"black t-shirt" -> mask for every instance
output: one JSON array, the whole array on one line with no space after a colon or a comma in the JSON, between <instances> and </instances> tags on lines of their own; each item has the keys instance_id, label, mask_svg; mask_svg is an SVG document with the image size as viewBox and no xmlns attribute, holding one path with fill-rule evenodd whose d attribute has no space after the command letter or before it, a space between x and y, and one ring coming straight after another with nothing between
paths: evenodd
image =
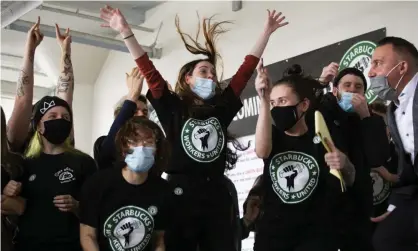
<instances>
[{"instance_id":1,"label":"black t-shirt","mask_svg":"<svg viewBox=\"0 0 418 251\"><path fill-rule=\"evenodd\" d=\"M5 187L8 183L10 181L10 177L9 173L8 173L3 165L1 165L1 192L3 195L3 191Z\"/></svg>"},{"instance_id":2,"label":"black t-shirt","mask_svg":"<svg viewBox=\"0 0 418 251\"><path fill-rule=\"evenodd\" d=\"M373 217L379 216L386 212L388 205L388 201L392 188L392 184L388 181L383 178L377 171L371 170L370 175L372 179L373 191ZM391 157L384 166L390 173L395 174L397 173L398 158L397 157L395 148L393 143L390 143L390 149Z\"/></svg>"},{"instance_id":3,"label":"black t-shirt","mask_svg":"<svg viewBox=\"0 0 418 251\"><path fill-rule=\"evenodd\" d=\"M339 180L329 173L330 170L323 159L326 152L319 139L310 131L301 136L289 136L279 130L273 125L272 132L272 150L270 156L264 160L263 182L265 193L263 203L264 214L259 223L259 234L275 239L283 240L290 239L297 240L295 236L329 230L329 222L333 220L332 212L335 199L342 193Z\"/></svg>"},{"instance_id":4,"label":"black t-shirt","mask_svg":"<svg viewBox=\"0 0 418 251\"><path fill-rule=\"evenodd\" d=\"M138 185L129 184L123 177L121 168L110 168L98 172L83 186L82 195L82 199L80 203L80 222L97 229L99 248L101 251L112 250L122 250L133 251L137 250L146 251L151 250L151 238L154 231L164 231L167 224L168 202L173 190L169 188L168 182L159 177L153 177L149 176L145 183Z\"/></svg>"},{"instance_id":5,"label":"black t-shirt","mask_svg":"<svg viewBox=\"0 0 418 251\"><path fill-rule=\"evenodd\" d=\"M79 241L79 221L76 215L71 212L61 212L53 203L54 197L60 195L70 195L76 200L80 201L80 196L81 188L86 179L97 170L95 162L90 156L80 152L67 152L57 155L50 155L42 153L39 157L25 160L24 170L24 174L22 182L22 192L21 196L27 199L25 212L19 220L19 230L18 240L22 245L26 245L32 248L38 247L40 249L53 245L73 245Z\"/></svg>"},{"instance_id":6,"label":"black t-shirt","mask_svg":"<svg viewBox=\"0 0 418 251\"><path fill-rule=\"evenodd\" d=\"M166 85L162 95L159 99L154 99L149 91L147 97L156 111L159 120L165 132L168 139L172 145L172 157L171 164L167 171L168 174L181 173L194 173L210 175L223 175L226 164L227 129L237 112L241 109L242 105L240 98L236 96L231 87L227 87L221 95L216 96L210 100L206 101L205 105L188 105L174 93L169 91Z\"/></svg>"}]
</instances>

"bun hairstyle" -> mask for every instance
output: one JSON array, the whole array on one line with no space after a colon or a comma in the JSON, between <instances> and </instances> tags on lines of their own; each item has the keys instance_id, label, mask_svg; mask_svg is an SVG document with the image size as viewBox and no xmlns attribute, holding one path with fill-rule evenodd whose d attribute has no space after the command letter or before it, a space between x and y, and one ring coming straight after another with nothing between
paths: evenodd
<instances>
[{"instance_id":1,"label":"bun hairstyle","mask_svg":"<svg viewBox=\"0 0 418 251\"><path fill-rule=\"evenodd\" d=\"M182 31L180 27L180 20L177 15L175 19L175 26L187 50L194 55L202 55L206 58L192 61L184 65L180 70L177 82L175 86L175 92L188 103L192 103L198 97L191 91L189 86L186 81L186 75L192 75L194 69L197 64L203 61L206 61L212 64L216 69L219 67L222 73L223 68L222 59L216 47L216 41L220 35L229 31L222 27L222 25L231 23L230 21L214 22L213 20L213 16L209 18L203 18L203 23L201 23L199 15L197 14L199 20L196 35L194 37ZM220 94L222 90L220 85L218 79L222 79L222 74L220 76L216 75L216 94ZM201 33L203 29L204 45L199 42L199 37Z\"/></svg>"},{"instance_id":2,"label":"bun hairstyle","mask_svg":"<svg viewBox=\"0 0 418 251\"><path fill-rule=\"evenodd\" d=\"M303 76L304 72L304 71L300 65L296 64L294 64L286 69L283 73L283 77L298 76Z\"/></svg>"},{"instance_id":3,"label":"bun hairstyle","mask_svg":"<svg viewBox=\"0 0 418 251\"><path fill-rule=\"evenodd\" d=\"M322 89L324 88L318 81L313 78L309 76L305 76L303 68L299 64L294 64L286 69L283 73L283 78L276 82L274 86L285 84L292 88L296 94L299 98L299 100L307 99L311 101L311 104L316 98L316 94L318 89Z\"/></svg>"}]
</instances>

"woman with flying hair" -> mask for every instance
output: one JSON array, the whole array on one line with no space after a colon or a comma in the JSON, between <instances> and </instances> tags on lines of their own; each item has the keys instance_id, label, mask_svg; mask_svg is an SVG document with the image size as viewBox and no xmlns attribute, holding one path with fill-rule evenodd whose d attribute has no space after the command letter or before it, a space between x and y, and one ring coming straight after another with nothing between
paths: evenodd
<instances>
[{"instance_id":1,"label":"woman with flying hair","mask_svg":"<svg viewBox=\"0 0 418 251\"><path fill-rule=\"evenodd\" d=\"M167 231L167 249L187 251L191 250L195 251L198 246L200 250L234 250L234 237L232 222L232 199L226 186L223 182L223 175L226 169L232 168L236 161L236 156L229 154L227 144L227 129L236 114L242 107L240 96L247 83L251 77L272 33L277 29L287 24L281 14L269 11L265 25L257 42L225 90L221 90L219 76L216 71L219 55L214 42L220 34L227 32L221 26L230 22L214 22L211 18L203 20L203 33L205 40L204 46L197 41L200 33L200 22L198 28L197 35L195 39L181 31L178 17L175 23L179 34L189 52L196 55L204 55L206 59L200 59L189 62L181 67L174 92L169 91L166 81L156 69L143 49L139 44L121 12L117 9L107 6L101 10L101 17L106 23L103 27L110 27L120 33L124 39L126 45L147 82L149 89L147 97L154 108L169 140L173 148L173 158L167 171L170 183L175 186L177 216L171 230Z\"/></svg>"},{"instance_id":2,"label":"woman with flying hair","mask_svg":"<svg viewBox=\"0 0 418 251\"><path fill-rule=\"evenodd\" d=\"M17 250L25 251L38 250L70 251L80 250L78 210L81 187L86 179L96 170L95 162L91 157L72 147L71 142L71 135L73 116L71 109L68 103L59 97L45 96L38 103L34 110L33 118L34 134L25 153L24 170L22 181L22 191L21 195L26 201L26 207L24 213L19 219L19 231L17 237Z\"/></svg>"},{"instance_id":3,"label":"woman with flying hair","mask_svg":"<svg viewBox=\"0 0 418 251\"><path fill-rule=\"evenodd\" d=\"M123 160L116 164L116 168L109 168L98 172L83 186L82 193L80 221L81 241L84 250L92 251L133 250L151 251L158 250L164 251L164 231L167 225L167 203L172 192L166 180L161 178L161 173L164 169L169 159L169 147L162 131L157 124L143 117L135 116L122 125L116 136L116 144L120 151Z\"/></svg>"}]
</instances>

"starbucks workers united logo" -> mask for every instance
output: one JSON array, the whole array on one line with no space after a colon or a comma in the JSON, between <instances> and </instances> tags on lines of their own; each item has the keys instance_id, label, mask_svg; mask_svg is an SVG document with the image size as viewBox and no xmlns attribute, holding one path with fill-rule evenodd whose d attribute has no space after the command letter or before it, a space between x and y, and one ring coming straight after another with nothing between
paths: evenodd
<instances>
[{"instance_id":1,"label":"starbucks workers united logo","mask_svg":"<svg viewBox=\"0 0 418 251\"><path fill-rule=\"evenodd\" d=\"M302 202L311 196L317 185L320 171L319 166L315 159L311 156L301 152L291 151L276 154L271 160L269 170L273 188L275 192L284 203L289 204L294 204Z\"/></svg>"},{"instance_id":2,"label":"starbucks workers united logo","mask_svg":"<svg viewBox=\"0 0 418 251\"><path fill-rule=\"evenodd\" d=\"M377 96L373 91L369 89L370 85L370 81L368 77L368 73L371 67L371 61L372 55L376 47L376 44L370 41L362 41L355 44L346 51L340 62L340 66L339 71L349 67L353 67L358 69L363 72L366 78L367 82L367 89L365 95L366 99L369 104L376 100Z\"/></svg>"},{"instance_id":3,"label":"starbucks workers united logo","mask_svg":"<svg viewBox=\"0 0 418 251\"><path fill-rule=\"evenodd\" d=\"M109 241L109 245L113 251L141 251L147 246L151 238L154 227L154 219L148 211L135 206L127 206L119 209L109 216L104 225L104 235Z\"/></svg>"},{"instance_id":4,"label":"starbucks workers united logo","mask_svg":"<svg viewBox=\"0 0 418 251\"><path fill-rule=\"evenodd\" d=\"M213 117L206 120L200 120L191 118L187 120L182 129L181 136L182 145L185 151L189 157L196 161L201 162L211 162L217 159L220 155L224 147L225 139L221 124L218 119Z\"/></svg>"},{"instance_id":5,"label":"starbucks workers united logo","mask_svg":"<svg viewBox=\"0 0 418 251\"><path fill-rule=\"evenodd\" d=\"M391 185L390 182L386 181L377 171L371 170L370 175L372 180L373 190L373 205L378 205L385 201L389 196L390 194Z\"/></svg>"}]
</instances>

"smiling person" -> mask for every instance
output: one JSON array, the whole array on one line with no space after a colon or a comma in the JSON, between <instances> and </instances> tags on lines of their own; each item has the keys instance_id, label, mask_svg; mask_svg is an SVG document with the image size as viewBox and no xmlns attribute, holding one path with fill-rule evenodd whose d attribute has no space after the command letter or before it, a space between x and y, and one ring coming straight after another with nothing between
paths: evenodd
<instances>
[{"instance_id":1,"label":"smiling person","mask_svg":"<svg viewBox=\"0 0 418 251\"><path fill-rule=\"evenodd\" d=\"M255 138L256 143L255 150L258 157L264 159L263 181L265 189L263 199L263 215L257 222L257 237L255 241L254 251L275 251L279 250L294 251L337 251L336 232L338 228L335 223L337 213L340 209L337 204L343 195L341 191L340 181L330 173L330 169L340 170L347 186L351 187L354 183L356 170L346 155L329 141L327 143L332 152L328 153L317 138L312 127L308 127L305 116L311 107L316 89L321 88L319 82L313 79L303 76L301 67L297 65L290 67L285 73L285 77L276 82L272 86L266 69L259 65L255 82L255 88L261 100L260 105L260 112L257 123ZM332 133L333 142L339 145L339 136ZM332 124L328 124L331 133L335 132Z\"/></svg>"},{"instance_id":2,"label":"smiling person","mask_svg":"<svg viewBox=\"0 0 418 251\"><path fill-rule=\"evenodd\" d=\"M167 250L195 251L198 246L200 250L234 250L234 234L231 216L232 198L227 188L223 183L223 175L225 170L234 166L237 158L230 158L227 148L227 129L236 114L242 107L240 96L248 81L251 77L272 33L277 29L287 24L281 14L274 11L268 13L266 23L257 42L225 90L221 90L216 68L219 56L215 43L216 37L226 31L221 27L225 22L214 22L210 19L203 19L203 31L205 38L204 46L181 31L178 17L176 20L176 27L188 51L196 55L202 55L206 58L189 62L181 67L175 87L175 92L170 92L167 83L154 66L143 49L139 44L122 14L118 9L108 7L101 9L101 18L106 22L103 26L110 27L120 33L124 40L140 71L144 76L149 87L147 97L157 114L160 122L172 146L173 154L170 167L167 171L169 175L169 181L174 187L177 195L175 223L167 234Z\"/></svg>"},{"instance_id":3,"label":"smiling person","mask_svg":"<svg viewBox=\"0 0 418 251\"><path fill-rule=\"evenodd\" d=\"M343 251L370 251L372 248L371 240L372 236L372 226L370 219L373 209L373 194L372 181L370 175L371 168L385 165L389 155L389 143L387 139L385 123L381 116L375 115L370 111L366 100L365 93L367 86L367 82L365 77L361 71L355 68L346 68L338 72L338 63L332 63L323 69L320 79L322 83L326 85L332 82L333 88L332 93L328 93L321 97L319 101L319 109L330 122L334 123L337 128L341 131L342 138L347 146L347 153L356 170L356 177L354 185L349 189L346 198L345 204L340 211L342 220L341 243L339 248Z\"/></svg>"},{"instance_id":4,"label":"smiling person","mask_svg":"<svg viewBox=\"0 0 418 251\"><path fill-rule=\"evenodd\" d=\"M371 83L371 88L382 100L391 101L388 110L387 117L389 130L398 156L397 174L399 175L399 181L395 183L389 199L389 205L385 213L372 220L379 223L373 238L374 247L378 251L393 251L397 250L414 251L418 250L418 195L418 163L417 159L418 151L418 110L418 50L413 44L402 38L396 37L387 37L379 41L372 57L372 66L369 72Z\"/></svg>"},{"instance_id":5,"label":"smiling person","mask_svg":"<svg viewBox=\"0 0 418 251\"><path fill-rule=\"evenodd\" d=\"M156 251L165 251L164 238L164 232L167 226L168 216L168 202L172 192L167 182L159 176L152 173L160 173L167 165L169 149L163 133L158 125L146 118L136 116L130 119L122 125L116 136L116 143L121 153L123 160L113 168L99 171L83 187L81 206L81 241L84 251L131 250Z\"/></svg>"}]
</instances>

